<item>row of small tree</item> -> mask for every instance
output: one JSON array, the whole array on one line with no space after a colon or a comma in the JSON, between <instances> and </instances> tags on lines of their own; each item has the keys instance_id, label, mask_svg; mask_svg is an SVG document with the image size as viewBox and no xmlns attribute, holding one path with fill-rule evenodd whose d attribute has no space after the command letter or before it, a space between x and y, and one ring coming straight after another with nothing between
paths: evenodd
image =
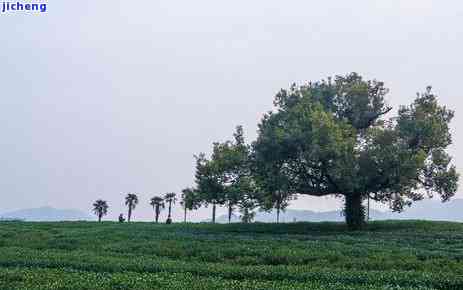
<instances>
[{"instance_id":1,"label":"row of small tree","mask_svg":"<svg viewBox=\"0 0 463 290\"><path fill-rule=\"evenodd\" d=\"M168 203L168 216L166 222L168 224L172 223L172 205L176 204L177 198L175 193L166 193L163 197L159 196L155 196L151 198L149 204L153 207L154 215L154 220L157 224L159 221L159 217L161 212L166 206ZM97 216L99 223L104 216L108 214L109 206L106 200L99 199L94 202L93 207L93 212ZM129 223L131 220L132 214L139 202L138 194L130 193L125 196L125 204L128 208L128 213L127 217ZM122 213L119 218L120 222L124 221Z\"/></svg>"},{"instance_id":2,"label":"row of small tree","mask_svg":"<svg viewBox=\"0 0 463 290\"><path fill-rule=\"evenodd\" d=\"M440 104L429 86L424 93L418 94L411 105L400 107L396 116L386 117L393 110L384 99L389 91L382 82L364 79L356 73L298 86L294 85L287 90L281 90L274 99L275 109L264 115L258 127L258 138L250 145L246 144L242 126L237 127L232 141L213 143L212 153L209 158L203 153L196 155L195 187L182 190L182 205L185 211L185 221L187 211L210 206L212 210L212 222L216 222L216 208L224 205L228 210L228 221L238 209L243 223L251 222L258 207L265 211L276 210L278 223L280 214L297 195L328 196L343 198L345 203L343 211L350 229L360 229L365 222L365 208L363 204L366 199L388 204L393 211L401 211L415 201L438 194L446 202L457 192L459 176L446 149L452 142L449 125L455 113ZM129 221L134 201L125 200L129 208ZM155 204L160 204L160 198Z\"/></svg>"},{"instance_id":3,"label":"row of small tree","mask_svg":"<svg viewBox=\"0 0 463 290\"><path fill-rule=\"evenodd\" d=\"M195 188L190 188L183 192L183 198L187 200L185 210L192 210L200 208L201 206L212 207L212 223L216 222L216 210L218 206L225 206L227 210L228 221L230 222L236 210L240 212L240 217L242 222L247 223L252 222L255 216L257 207L262 210L269 211L275 208L277 213L277 217L276 221L279 222L280 212L288 206L290 200L294 198L295 194L288 191L275 191L275 194L266 194L273 191L264 190L265 186L263 179L256 175L257 169L253 160L251 146L247 145L244 138L244 134L242 126L237 126L233 136L233 140L213 143L212 153L209 159L204 153L196 154Z\"/></svg>"}]
</instances>

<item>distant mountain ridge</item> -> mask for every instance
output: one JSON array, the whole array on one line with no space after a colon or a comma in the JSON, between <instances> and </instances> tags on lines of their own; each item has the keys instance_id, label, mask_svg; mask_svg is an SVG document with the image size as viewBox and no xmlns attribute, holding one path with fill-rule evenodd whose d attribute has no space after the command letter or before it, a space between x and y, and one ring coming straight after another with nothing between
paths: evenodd
<instances>
[{"instance_id":1,"label":"distant mountain ridge","mask_svg":"<svg viewBox=\"0 0 463 290\"><path fill-rule=\"evenodd\" d=\"M51 207L46 207L23 209L6 213L0 214L0 219L11 220L15 220L34 221L38 222L45 221L71 221L90 220L93 218L88 214L87 214L82 211L74 209L58 209Z\"/></svg>"},{"instance_id":2,"label":"distant mountain ridge","mask_svg":"<svg viewBox=\"0 0 463 290\"><path fill-rule=\"evenodd\" d=\"M374 209L370 209L370 220L376 220L399 219L413 219L424 220L447 221L463 222L463 199L455 199L450 202L444 203L434 200L425 200L414 203L411 208L406 208L404 212L400 213L394 213L390 211L381 211ZM344 221L344 217L340 210L332 211L319 212L308 210L301 210L289 209L280 215L280 222L306 221L311 222L334 221ZM257 211L255 221L260 222L276 222L276 212L261 212ZM228 222L228 215L222 215L217 218L217 222L222 223ZM232 218L232 222L239 222L239 216L235 214Z\"/></svg>"}]
</instances>

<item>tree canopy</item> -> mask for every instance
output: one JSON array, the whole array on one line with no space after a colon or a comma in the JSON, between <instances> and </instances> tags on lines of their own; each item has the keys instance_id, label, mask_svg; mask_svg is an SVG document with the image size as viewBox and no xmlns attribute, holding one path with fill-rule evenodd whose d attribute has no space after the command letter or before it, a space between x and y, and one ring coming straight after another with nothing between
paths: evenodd
<instances>
[{"instance_id":1,"label":"tree canopy","mask_svg":"<svg viewBox=\"0 0 463 290\"><path fill-rule=\"evenodd\" d=\"M184 222L186 222L187 218L187 210L191 210L190 211L198 209L201 205L201 201L198 192L193 188L186 188L182 190L181 200L181 204L184 210Z\"/></svg>"},{"instance_id":2,"label":"tree canopy","mask_svg":"<svg viewBox=\"0 0 463 290\"><path fill-rule=\"evenodd\" d=\"M101 222L102 217L106 215L107 215L109 207L106 201L105 201L101 199L97 199L93 204L93 211L98 218L98 221Z\"/></svg>"},{"instance_id":3,"label":"tree canopy","mask_svg":"<svg viewBox=\"0 0 463 290\"><path fill-rule=\"evenodd\" d=\"M392 108L387 103L385 98L389 91L382 82L374 80L364 80L359 74L353 73L348 75L310 83L300 86L293 85L289 90L281 90L276 96L274 102L275 110L266 114L259 125L258 139L253 143L253 157L256 163L256 177L270 189L274 178L274 188L284 187L290 192L318 196L332 195L345 198L346 221L351 228L360 228L364 220L364 209L361 201L368 196L377 201L390 204L392 210L399 211L414 201L437 194L445 201L454 195L457 189L458 176L449 156L445 150L451 143L449 124L453 116L453 112L438 104L437 98L432 92L430 87L423 93L418 95L412 105L400 107L397 116L386 118Z\"/></svg>"},{"instance_id":4,"label":"tree canopy","mask_svg":"<svg viewBox=\"0 0 463 290\"><path fill-rule=\"evenodd\" d=\"M199 154L196 158L196 181L198 196L205 204L212 204L213 210L212 221L215 222L216 205L225 205L228 209L228 217L229 223L233 213L237 207L241 210L246 204L246 211L251 210L251 199L254 200L255 184L251 175L250 164L250 146L245 143L244 132L242 126L237 126L232 139L221 143L217 142L213 144L213 152L210 159L207 159L204 153Z\"/></svg>"},{"instance_id":5,"label":"tree canopy","mask_svg":"<svg viewBox=\"0 0 463 290\"><path fill-rule=\"evenodd\" d=\"M158 196L155 196L150 199L150 204L153 208L155 213L155 222L158 223L159 221L159 216L161 212L161 210L165 208L165 205L164 200L162 197Z\"/></svg>"}]
</instances>

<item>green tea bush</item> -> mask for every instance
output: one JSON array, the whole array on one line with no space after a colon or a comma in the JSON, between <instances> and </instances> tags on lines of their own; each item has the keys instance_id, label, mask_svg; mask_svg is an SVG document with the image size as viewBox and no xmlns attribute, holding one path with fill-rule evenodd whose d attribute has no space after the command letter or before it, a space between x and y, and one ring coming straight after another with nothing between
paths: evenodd
<instances>
[{"instance_id":1,"label":"green tea bush","mask_svg":"<svg viewBox=\"0 0 463 290\"><path fill-rule=\"evenodd\" d=\"M129 224L77 222L73 223L34 223L12 222L0 223L0 289L96 289L296 289L463 289L463 225L455 223L408 221L398 222L373 222L364 232L348 232L342 224L333 223L257 224L244 224L221 225L199 224L156 225L148 223L133 223Z\"/></svg>"}]
</instances>

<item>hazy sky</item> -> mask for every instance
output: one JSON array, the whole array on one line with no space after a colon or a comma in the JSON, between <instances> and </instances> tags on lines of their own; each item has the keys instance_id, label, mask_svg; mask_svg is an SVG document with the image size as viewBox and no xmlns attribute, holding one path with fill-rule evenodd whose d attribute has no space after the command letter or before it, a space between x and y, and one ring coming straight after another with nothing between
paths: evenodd
<instances>
[{"instance_id":1,"label":"hazy sky","mask_svg":"<svg viewBox=\"0 0 463 290\"><path fill-rule=\"evenodd\" d=\"M0 52L0 157L0 213L21 208L47 205L89 211L93 200L104 197L110 204L113 218L123 211L123 192L140 192L141 203L135 212L135 218L149 218L153 213L146 203L152 195L181 189L193 185L193 154L210 150L212 142L230 138L236 124L244 125L249 141L255 139L257 124L263 113L271 109L273 96L281 88L308 80L317 80L333 74L343 74L353 71L384 81L391 90L389 100L392 105L409 104L417 92L432 84L442 103L457 111L453 124L454 144L451 150L458 168L463 168L463 155L456 149L462 145L463 132L456 125L463 120L462 81L463 57L463 1L404 0L324 1L228 1L82 0L76 1L50 0L46 14L0 14L0 34L2 41ZM338 204L326 198L300 199L293 207L319 210L332 209ZM197 214L198 218L210 215L208 209Z\"/></svg>"}]
</instances>

